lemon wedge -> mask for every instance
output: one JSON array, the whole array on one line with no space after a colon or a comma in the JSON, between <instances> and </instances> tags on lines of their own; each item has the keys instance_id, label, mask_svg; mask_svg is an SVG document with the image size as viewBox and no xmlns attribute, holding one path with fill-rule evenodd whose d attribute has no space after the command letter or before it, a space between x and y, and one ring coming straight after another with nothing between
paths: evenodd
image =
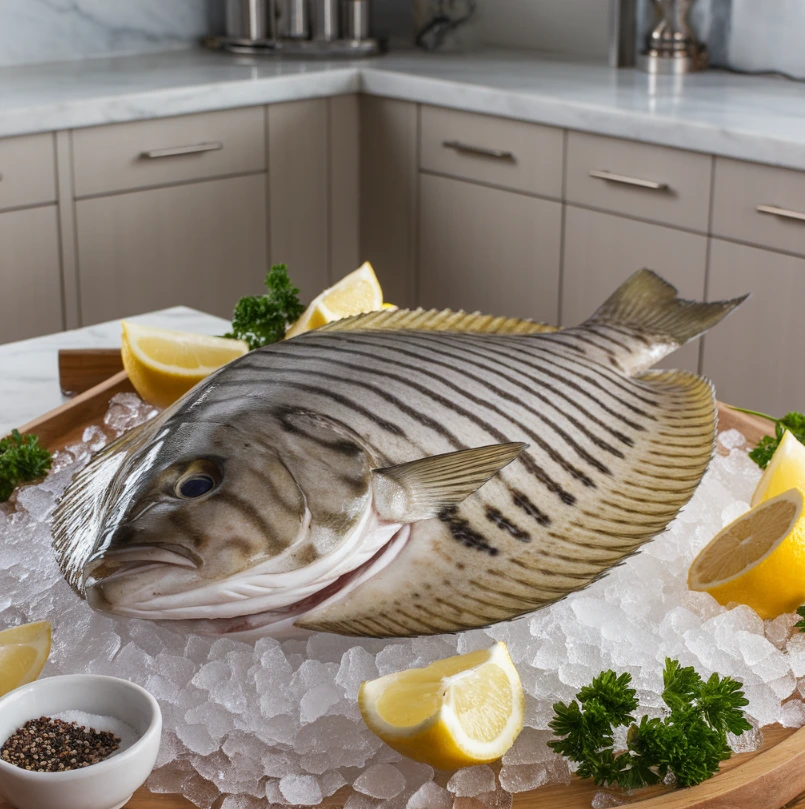
<instances>
[{"instance_id":1,"label":"lemon wedge","mask_svg":"<svg viewBox=\"0 0 805 809\"><path fill-rule=\"evenodd\" d=\"M161 407L167 407L218 368L247 353L248 345L242 341L174 331L144 326L127 321L122 321L122 352L123 364L136 391L144 400Z\"/></svg>"},{"instance_id":2,"label":"lemon wedge","mask_svg":"<svg viewBox=\"0 0 805 809\"><path fill-rule=\"evenodd\" d=\"M791 489L758 505L721 530L699 554L689 569L688 583L689 589L707 592L723 605L735 602L751 606L764 620L795 611L805 600L805 516L803 512L803 494L797 489Z\"/></svg>"},{"instance_id":3,"label":"lemon wedge","mask_svg":"<svg viewBox=\"0 0 805 809\"><path fill-rule=\"evenodd\" d=\"M43 621L11 628L0 632L0 696L35 680L41 672L47 660L51 646L51 622Z\"/></svg>"},{"instance_id":4,"label":"lemon wedge","mask_svg":"<svg viewBox=\"0 0 805 809\"><path fill-rule=\"evenodd\" d=\"M509 750L522 729L524 714L524 697L519 677L504 643L500 642L490 648L438 661L428 666L388 675L362 684L359 693L359 707L367 726L389 746L406 756L439 769L453 769L497 760Z\"/></svg>"},{"instance_id":5,"label":"lemon wedge","mask_svg":"<svg viewBox=\"0 0 805 809\"><path fill-rule=\"evenodd\" d=\"M797 488L805 492L805 447L790 431L786 430L782 438L752 496L751 505L754 506L774 497L791 488Z\"/></svg>"},{"instance_id":6,"label":"lemon wedge","mask_svg":"<svg viewBox=\"0 0 805 809\"><path fill-rule=\"evenodd\" d=\"M296 336L334 321L359 314L389 308L389 304L384 306L382 290L370 262L366 262L358 269L346 276L333 286L325 290L316 297L297 321L287 330L286 339Z\"/></svg>"}]
</instances>

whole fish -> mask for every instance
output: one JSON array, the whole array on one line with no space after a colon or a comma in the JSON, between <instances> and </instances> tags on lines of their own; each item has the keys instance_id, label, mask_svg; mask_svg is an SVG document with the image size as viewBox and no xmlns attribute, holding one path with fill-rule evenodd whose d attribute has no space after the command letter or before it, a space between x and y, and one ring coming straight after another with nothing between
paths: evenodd
<instances>
[{"instance_id":1,"label":"whole fish","mask_svg":"<svg viewBox=\"0 0 805 809\"><path fill-rule=\"evenodd\" d=\"M188 631L279 635L303 629L382 637L452 632L507 620L544 606L586 586L665 529L698 486L715 448L716 410L711 382L686 371L648 371L658 360L720 321L744 299L701 304L676 298L676 289L645 269L633 276L584 324L561 331L530 322L455 313L392 311L358 316L248 354L216 372L161 415L102 450L72 482L55 513L54 546L67 581L97 610L146 619L179 621Z\"/></svg>"}]
</instances>

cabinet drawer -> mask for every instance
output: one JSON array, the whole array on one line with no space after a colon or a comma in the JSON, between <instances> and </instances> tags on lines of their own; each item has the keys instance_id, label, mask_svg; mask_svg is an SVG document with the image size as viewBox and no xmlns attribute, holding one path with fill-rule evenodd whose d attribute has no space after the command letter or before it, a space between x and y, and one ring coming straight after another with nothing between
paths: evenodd
<instances>
[{"instance_id":1,"label":"cabinet drawer","mask_svg":"<svg viewBox=\"0 0 805 809\"><path fill-rule=\"evenodd\" d=\"M752 292L751 297L736 311L706 335L702 371L714 381L718 398L722 401L776 415L805 410L805 376L799 370L801 349L805 342L805 319L801 317L802 303L805 298L805 259L715 239L711 240L708 294L710 300L725 300Z\"/></svg>"},{"instance_id":2,"label":"cabinet drawer","mask_svg":"<svg viewBox=\"0 0 805 809\"><path fill-rule=\"evenodd\" d=\"M678 288L680 295L693 300L703 300L705 296L705 275L707 259L707 240L704 236L590 210L566 206L561 323L565 327L577 325L588 319L628 277L642 268L651 269ZM696 372L699 365L699 341L695 340L662 360L659 364L664 368L681 368Z\"/></svg>"},{"instance_id":3,"label":"cabinet drawer","mask_svg":"<svg viewBox=\"0 0 805 809\"><path fill-rule=\"evenodd\" d=\"M79 130L73 132L73 153L76 197L81 197L115 191L185 182L190 180L265 170L265 142L263 109L259 107L241 109L130 123Z\"/></svg>"},{"instance_id":4,"label":"cabinet drawer","mask_svg":"<svg viewBox=\"0 0 805 809\"><path fill-rule=\"evenodd\" d=\"M624 140L571 132L568 141L566 199L570 202L707 233L710 198L711 156Z\"/></svg>"},{"instance_id":5,"label":"cabinet drawer","mask_svg":"<svg viewBox=\"0 0 805 809\"><path fill-rule=\"evenodd\" d=\"M562 186L563 132L558 129L499 118L432 107L423 107L421 115L421 148L420 167L425 170L505 188L561 199Z\"/></svg>"},{"instance_id":6,"label":"cabinet drawer","mask_svg":"<svg viewBox=\"0 0 805 809\"><path fill-rule=\"evenodd\" d=\"M420 304L428 308L448 308L533 319L549 323L556 323L558 311L562 207L559 203L446 178L423 175L420 186L419 268Z\"/></svg>"},{"instance_id":7,"label":"cabinet drawer","mask_svg":"<svg viewBox=\"0 0 805 809\"><path fill-rule=\"evenodd\" d=\"M713 233L724 237L805 255L805 172L790 170L720 158L716 158L713 209Z\"/></svg>"},{"instance_id":8,"label":"cabinet drawer","mask_svg":"<svg viewBox=\"0 0 805 809\"><path fill-rule=\"evenodd\" d=\"M56 198L54 145L52 133L39 135L9 138L0 140L0 209L26 206L54 202Z\"/></svg>"}]
</instances>

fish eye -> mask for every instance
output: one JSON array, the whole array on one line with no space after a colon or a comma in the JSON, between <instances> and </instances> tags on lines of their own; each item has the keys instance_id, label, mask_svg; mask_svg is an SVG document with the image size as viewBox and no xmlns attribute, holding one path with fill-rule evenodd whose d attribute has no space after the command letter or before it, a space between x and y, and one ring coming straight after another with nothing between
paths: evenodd
<instances>
[{"instance_id":1,"label":"fish eye","mask_svg":"<svg viewBox=\"0 0 805 809\"><path fill-rule=\"evenodd\" d=\"M200 497L211 491L215 486L215 481L209 475L203 474L194 474L180 480L177 485L177 493L183 498L188 499L192 499Z\"/></svg>"}]
</instances>

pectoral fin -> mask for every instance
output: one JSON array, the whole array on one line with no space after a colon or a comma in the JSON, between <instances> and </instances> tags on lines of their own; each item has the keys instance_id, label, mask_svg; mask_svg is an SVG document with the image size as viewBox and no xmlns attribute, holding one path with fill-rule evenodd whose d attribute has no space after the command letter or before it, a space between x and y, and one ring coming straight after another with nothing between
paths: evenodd
<instances>
[{"instance_id":1,"label":"pectoral fin","mask_svg":"<svg viewBox=\"0 0 805 809\"><path fill-rule=\"evenodd\" d=\"M392 522L409 523L436 517L443 508L460 503L516 458L527 448L528 444L517 442L493 445L424 458L397 466L373 470L372 475L375 507L380 517Z\"/></svg>"}]
</instances>

